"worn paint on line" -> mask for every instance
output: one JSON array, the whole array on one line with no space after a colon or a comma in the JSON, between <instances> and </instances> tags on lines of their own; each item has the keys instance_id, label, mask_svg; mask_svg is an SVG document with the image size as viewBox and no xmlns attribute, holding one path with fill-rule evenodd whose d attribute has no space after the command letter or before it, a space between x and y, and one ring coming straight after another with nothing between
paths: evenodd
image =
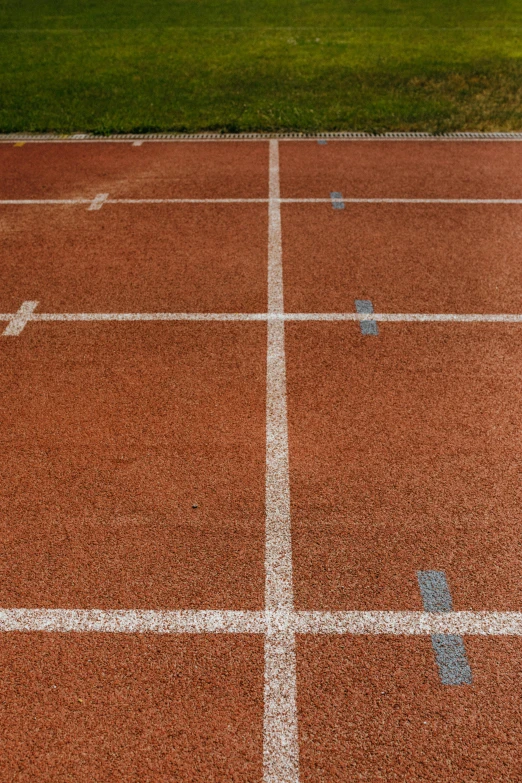
<instances>
[{"instance_id":1,"label":"worn paint on line","mask_svg":"<svg viewBox=\"0 0 522 783\"><path fill-rule=\"evenodd\" d=\"M339 192L330 192L330 201L331 199L333 209L343 210L345 207L342 194Z\"/></svg>"},{"instance_id":2,"label":"worn paint on line","mask_svg":"<svg viewBox=\"0 0 522 783\"><path fill-rule=\"evenodd\" d=\"M363 335L378 335L378 328L375 320L362 320L360 323L360 330ZM373 303L369 300L355 300L355 304L357 313L366 315L373 314Z\"/></svg>"},{"instance_id":3,"label":"worn paint on line","mask_svg":"<svg viewBox=\"0 0 522 783\"><path fill-rule=\"evenodd\" d=\"M108 193L103 193L95 196L93 200L92 200L88 209L90 211L100 210L104 203L108 198Z\"/></svg>"}]
</instances>

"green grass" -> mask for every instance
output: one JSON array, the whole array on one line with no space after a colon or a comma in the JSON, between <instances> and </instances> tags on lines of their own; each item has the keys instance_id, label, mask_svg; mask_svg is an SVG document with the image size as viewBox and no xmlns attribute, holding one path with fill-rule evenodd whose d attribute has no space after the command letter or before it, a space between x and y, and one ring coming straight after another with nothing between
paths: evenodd
<instances>
[{"instance_id":1,"label":"green grass","mask_svg":"<svg viewBox=\"0 0 522 783\"><path fill-rule=\"evenodd\" d=\"M439 132L461 130L520 130L522 126L522 2L516 0L254 0L0 0L0 132L31 131L90 131L102 133L151 131L360 130L374 132L402 130Z\"/></svg>"}]
</instances>

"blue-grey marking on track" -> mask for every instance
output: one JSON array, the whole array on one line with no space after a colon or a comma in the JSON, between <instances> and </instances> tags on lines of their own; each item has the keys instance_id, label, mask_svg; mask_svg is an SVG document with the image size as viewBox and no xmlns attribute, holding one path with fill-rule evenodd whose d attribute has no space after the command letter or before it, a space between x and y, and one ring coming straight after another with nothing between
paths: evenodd
<instances>
[{"instance_id":1,"label":"blue-grey marking on track","mask_svg":"<svg viewBox=\"0 0 522 783\"><path fill-rule=\"evenodd\" d=\"M453 635L433 634L431 639L439 670L440 679L443 685L463 685L472 683L472 673L467 658L464 643L462 637L458 635Z\"/></svg>"},{"instance_id":2,"label":"blue-grey marking on track","mask_svg":"<svg viewBox=\"0 0 522 783\"><path fill-rule=\"evenodd\" d=\"M342 193L338 192L331 192L330 197L332 201L332 205L334 209L344 209L345 207L343 199Z\"/></svg>"},{"instance_id":3,"label":"blue-grey marking on track","mask_svg":"<svg viewBox=\"0 0 522 783\"><path fill-rule=\"evenodd\" d=\"M317 142L320 145L327 145L327 140L325 139L318 139Z\"/></svg>"},{"instance_id":4,"label":"blue-grey marking on track","mask_svg":"<svg viewBox=\"0 0 522 783\"><path fill-rule=\"evenodd\" d=\"M445 573L444 571L439 571L432 570L428 571L418 571L417 576L425 611L430 612L447 612L452 611L452 601L450 592Z\"/></svg>"},{"instance_id":5,"label":"blue-grey marking on track","mask_svg":"<svg viewBox=\"0 0 522 783\"><path fill-rule=\"evenodd\" d=\"M360 330L363 335L378 335L378 329L377 322L373 320L369 320L365 321L360 321ZM357 313L366 314L372 314L374 311L371 300L355 300L355 305Z\"/></svg>"},{"instance_id":6,"label":"blue-grey marking on track","mask_svg":"<svg viewBox=\"0 0 522 783\"><path fill-rule=\"evenodd\" d=\"M461 636L452 634L432 634L431 639L437 663L441 682L445 685L463 685L472 683L472 673L467 659L464 642ZM417 571L417 576L425 612L446 613L452 611L452 600L445 573L445 571Z\"/></svg>"}]
</instances>

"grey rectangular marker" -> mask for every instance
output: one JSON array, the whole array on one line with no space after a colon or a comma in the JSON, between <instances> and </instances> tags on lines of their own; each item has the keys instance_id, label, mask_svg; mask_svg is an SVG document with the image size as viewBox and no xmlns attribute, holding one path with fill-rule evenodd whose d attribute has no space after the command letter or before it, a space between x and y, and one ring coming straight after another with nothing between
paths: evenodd
<instances>
[{"instance_id":1,"label":"grey rectangular marker","mask_svg":"<svg viewBox=\"0 0 522 783\"><path fill-rule=\"evenodd\" d=\"M343 199L342 193L338 192L331 192L330 197L332 201L332 205L334 209L344 209L345 207Z\"/></svg>"},{"instance_id":2,"label":"grey rectangular marker","mask_svg":"<svg viewBox=\"0 0 522 783\"><path fill-rule=\"evenodd\" d=\"M378 329L377 322L372 320L368 320L359 322L361 333L364 335L378 335ZM356 313L369 314L374 313L373 305L371 300L355 300Z\"/></svg>"},{"instance_id":3,"label":"grey rectangular marker","mask_svg":"<svg viewBox=\"0 0 522 783\"><path fill-rule=\"evenodd\" d=\"M320 145L326 145L327 143L328 142L324 139L318 139L317 142Z\"/></svg>"},{"instance_id":4,"label":"grey rectangular marker","mask_svg":"<svg viewBox=\"0 0 522 783\"><path fill-rule=\"evenodd\" d=\"M435 634L431 636L432 646L434 650L439 671L440 681L445 685L460 685L472 683L472 673L467 658L464 643L462 637L458 635L451 635Z\"/></svg>"},{"instance_id":5,"label":"grey rectangular marker","mask_svg":"<svg viewBox=\"0 0 522 783\"><path fill-rule=\"evenodd\" d=\"M445 685L463 685L472 683L472 674L467 658L463 639L460 635L446 634L433 634L431 637L432 645L439 671L440 681ZM425 612L452 612L452 600L445 573L445 571L417 571L417 577Z\"/></svg>"},{"instance_id":6,"label":"grey rectangular marker","mask_svg":"<svg viewBox=\"0 0 522 783\"><path fill-rule=\"evenodd\" d=\"M417 571L417 577L425 611L430 612L447 612L452 611L452 601L445 573L444 571L429 570L431 571Z\"/></svg>"}]
</instances>

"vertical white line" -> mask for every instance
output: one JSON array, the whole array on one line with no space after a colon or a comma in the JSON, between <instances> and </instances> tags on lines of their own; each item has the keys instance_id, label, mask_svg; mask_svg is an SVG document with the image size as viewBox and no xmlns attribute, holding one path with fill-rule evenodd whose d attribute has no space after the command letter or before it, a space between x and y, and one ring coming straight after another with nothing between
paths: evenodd
<instances>
[{"instance_id":1,"label":"vertical white line","mask_svg":"<svg viewBox=\"0 0 522 783\"><path fill-rule=\"evenodd\" d=\"M265 602L268 620L265 641L264 736L264 783L299 783L299 755L296 694L295 634L291 627L290 615L293 610L292 562L286 385L285 339L285 325L283 320L268 320L267 325L267 409L266 432L266 520L265 569L266 575ZM268 312L274 314L284 312L279 171L279 148L277 140L271 140L269 150L268 292Z\"/></svg>"},{"instance_id":2,"label":"vertical white line","mask_svg":"<svg viewBox=\"0 0 522 783\"><path fill-rule=\"evenodd\" d=\"M268 226L268 313L282 313L284 309L283 296L282 240L281 235L280 185L279 178L279 146L277 140L271 140L269 150L269 203Z\"/></svg>"}]
</instances>

